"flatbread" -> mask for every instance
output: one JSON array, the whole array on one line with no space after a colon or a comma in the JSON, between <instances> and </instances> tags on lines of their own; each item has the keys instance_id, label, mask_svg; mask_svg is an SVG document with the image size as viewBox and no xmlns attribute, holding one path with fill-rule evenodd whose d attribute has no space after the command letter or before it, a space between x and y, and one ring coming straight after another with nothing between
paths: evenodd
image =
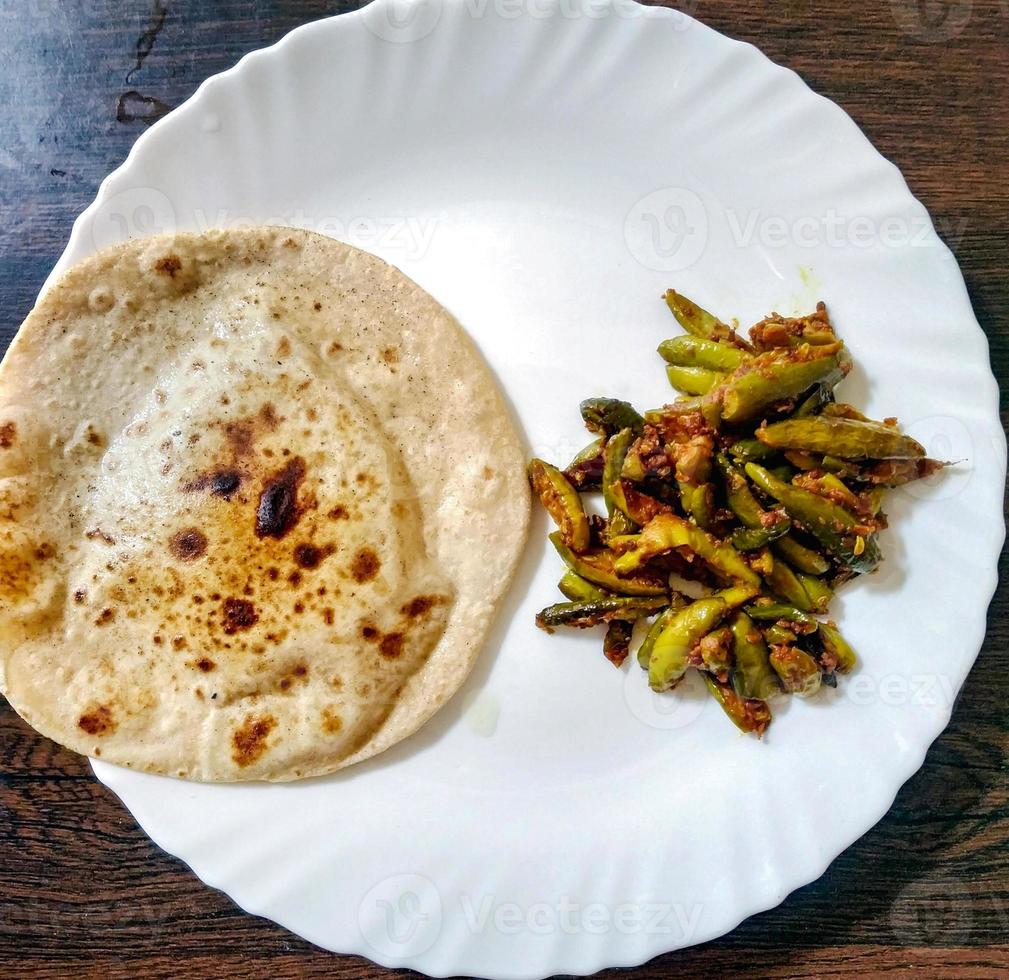
<instances>
[{"instance_id":1,"label":"flatbread","mask_svg":"<svg viewBox=\"0 0 1009 980\"><path fill-rule=\"evenodd\" d=\"M374 755L419 729L456 691L474 663L524 544L529 508L522 444L495 383L467 335L446 310L408 278L373 255L302 230L263 228L137 239L99 253L71 269L50 288L27 319L0 366L0 688L21 716L43 734L79 752L136 769L202 781L287 780L328 773Z\"/></svg>"}]
</instances>

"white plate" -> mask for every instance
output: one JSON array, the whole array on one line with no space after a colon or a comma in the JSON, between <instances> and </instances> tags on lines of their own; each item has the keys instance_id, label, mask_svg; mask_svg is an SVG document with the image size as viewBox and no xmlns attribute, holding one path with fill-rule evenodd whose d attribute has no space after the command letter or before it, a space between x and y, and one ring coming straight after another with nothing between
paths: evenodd
<instances>
[{"instance_id":1,"label":"white plate","mask_svg":"<svg viewBox=\"0 0 1009 980\"><path fill-rule=\"evenodd\" d=\"M598 636L546 636L532 628L535 609L554 600L559 561L546 551L541 519L497 630L466 688L420 735L371 762L335 777L296 785L198 786L94 764L153 839L249 911L269 917L321 946L431 973L526 978L636 964L667 950L716 937L821 874L828 862L880 818L942 728L981 643L1001 545L1005 449L987 351L956 265L895 168L880 157L846 115L751 47L728 40L681 14L602 0L422 1L414 7L382 0L363 11L312 24L203 85L195 97L144 136L77 224L59 268L129 234L248 221L305 224L367 248L398 264L458 315L497 372L536 453L561 460L585 440L575 405L591 393L615 394L645 407L669 398L655 344L677 330L658 297L672 283L723 315L750 322L769 310L803 310L823 296L859 362L846 394L875 415L897 414L939 456L966 460L942 481L894 496L884 571L847 589L837 611L864 665L836 694L781 710L765 742L737 736L715 704L695 693L653 699L636 668L618 673L600 657Z\"/></svg>"}]
</instances>

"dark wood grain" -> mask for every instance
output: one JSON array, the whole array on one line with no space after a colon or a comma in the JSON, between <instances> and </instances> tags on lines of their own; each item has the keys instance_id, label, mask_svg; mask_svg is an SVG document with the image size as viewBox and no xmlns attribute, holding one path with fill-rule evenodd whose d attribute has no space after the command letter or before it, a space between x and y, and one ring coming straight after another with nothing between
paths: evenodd
<instances>
[{"instance_id":1,"label":"dark wood grain","mask_svg":"<svg viewBox=\"0 0 1009 980\"><path fill-rule=\"evenodd\" d=\"M1009 605L1004 591L991 606L988 639L946 731L881 823L835 861L821 879L717 942L662 958L631 973L634 977L679 976L843 977L858 974L970 978L1009 974ZM246 915L149 842L114 797L94 780L85 761L33 734L4 703L0 714L0 976L374 977L387 973L362 959L325 954L268 922ZM190 96L200 81L301 23L352 6L314 0L0 0L0 338L12 336L65 242L74 216L90 202L102 177L121 162L135 138L155 119ZM923 8L916 0L697 0L681 6L732 36L751 41L848 110L885 155L897 163L959 257L1005 398L1009 356L1009 2L996 0L924 5L934 22L931 38L918 38L901 15ZM944 10L970 7L964 29L938 44Z\"/></svg>"}]
</instances>

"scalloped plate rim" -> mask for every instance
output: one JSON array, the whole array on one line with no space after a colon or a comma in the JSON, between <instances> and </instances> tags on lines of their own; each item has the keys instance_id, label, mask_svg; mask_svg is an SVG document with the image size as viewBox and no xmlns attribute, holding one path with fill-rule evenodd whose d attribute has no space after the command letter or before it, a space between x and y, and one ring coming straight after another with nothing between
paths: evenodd
<instances>
[{"instance_id":1,"label":"scalloped plate rim","mask_svg":"<svg viewBox=\"0 0 1009 980\"><path fill-rule=\"evenodd\" d=\"M675 949L705 942L734 930L743 920L777 906L792 892L820 878L835 858L871 829L886 815L903 785L921 768L931 746L947 727L952 709L946 711L907 765L894 772L895 785L880 809L873 805L871 821L839 847L829 847L832 853L822 864L808 865L784 884L784 894L766 893L732 913L730 925L720 924ZM345 28L362 17L363 8L317 20L298 26L271 45L246 53L235 65L204 80L193 94L167 117L176 124L193 113L208 90L227 80L239 84L249 65L281 55L293 40L323 29L332 30L337 23ZM131 169L143 148L160 134L167 120L161 120L139 136L123 162L102 180L93 202L75 219L68 243L42 291L62 270L68 257L78 244L87 225L107 197L113 182ZM756 45L735 40L702 24L708 30L729 42L757 53L770 69L789 74L797 96L814 99L842 115L854 134L897 176L907 197L919 204L898 167L876 149L844 108L812 90L796 71L771 61ZM975 649L963 678L977 659L986 631L986 611L998 586L998 558L1005 540L1005 526L986 559L987 578L977 590L987 596L981 615L971 622L971 638L964 649ZM638 955L622 958L616 954L603 957L586 969L579 970L577 975L587 975L609 967L627 968L645 963L664 951L660 943L643 957ZM363 943L340 952L361 955L385 967L423 969L418 963L423 957L408 956L400 958L382 956ZM974 327L985 340L985 350L989 350L987 338L973 313L967 288L952 251L940 240L941 247L958 272L957 283L964 307L970 311ZM226 874L201 873L185 858L176 856L205 883L227 893ZM989 411L998 418L998 385L989 371L984 383L988 390ZM95 773L113 792L119 771L103 765ZM494 976L522 979L546 975L543 971L496 971ZM695 20L688 15L664 8L650 8L652 17ZM237 905L250 914L270 918L268 913L251 902L231 898ZM428 973L438 977L454 975L458 969ZM563 971L563 965L553 963L547 972ZM376 4L392 3L396 0L374 0ZM1003 459L1005 435L1002 431Z\"/></svg>"}]
</instances>

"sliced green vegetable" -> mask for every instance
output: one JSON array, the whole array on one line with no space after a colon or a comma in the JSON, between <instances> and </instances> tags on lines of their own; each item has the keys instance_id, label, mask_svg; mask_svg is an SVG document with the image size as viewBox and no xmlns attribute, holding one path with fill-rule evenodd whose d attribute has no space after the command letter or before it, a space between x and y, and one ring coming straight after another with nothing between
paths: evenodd
<instances>
[{"instance_id":1,"label":"sliced green vegetable","mask_svg":"<svg viewBox=\"0 0 1009 980\"><path fill-rule=\"evenodd\" d=\"M802 627L804 632L816 632L820 626L819 620L799 608L781 603L755 604L747 607L746 612L755 621L784 622L793 624L797 627Z\"/></svg>"},{"instance_id":2,"label":"sliced green vegetable","mask_svg":"<svg viewBox=\"0 0 1009 980\"><path fill-rule=\"evenodd\" d=\"M635 548L620 556L614 564L619 575L631 575L651 559L675 549L683 549L705 562L716 574L729 581L737 580L752 585L759 585L760 578L731 545L720 541L688 521L671 514L662 514L650 522L642 531Z\"/></svg>"},{"instance_id":3,"label":"sliced green vegetable","mask_svg":"<svg viewBox=\"0 0 1009 980\"><path fill-rule=\"evenodd\" d=\"M572 551L565 543L560 532L553 532L549 538L560 556L572 571L582 578L615 594L629 596L653 596L664 595L669 591L667 582L653 575L647 574L632 576L618 575L614 567L615 559L614 552L607 550L590 551L580 555Z\"/></svg>"},{"instance_id":4,"label":"sliced green vegetable","mask_svg":"<svg viewBox=\"0 0 1009 980\"><path fill-rule=\"evenodd\" d=\"M687 333L700 338L712 340L735 340L735 333L716 317L673 289L669 289L665 294L666 303L677 320Z\"/></svg>"},{"instance_id":5,"label":"sliced green vegetable","mask_svg":"<svg viewBox=\"0 0 1009 980\"><path fill-rule=\"evenodd\" d=\"M713 593L713 597L718 598L725 602L730 611L746 604L759 594L759 585L745 584L743 585L734 585Z\"/></svg>"},{"instance_id":6,"label":"sliced green vegetable","mask_svg":"<svg viewBox=\"0 0 1009 980\"><path fill-rule=\"evenodd\" d=\"M822 676L819 666L811 656L796 647L784 646L774 646L769 657L770 664L779 677L786 692L802 697L809 697L818 692L822 684Z\"/></svg>"},{"instance_id":7,"label":"sliced green vegetable","mask_svg":"<svg viewBox=\"0 0 1009 980\"><path fill-rule=\"evenodd\" d=\"M659 345L658 352L669 364L681 367L697 367L721 373L731 372L740 366L748 356L737 347L724 343L705 339L695 336L686 335L667 340Z\"/></svg>"},{"instance_id":8,"label":"sliced green vegetable","mask_svg":"<svg viewBox=\"0 0 1009 980\"><path fill-rule=\"evenodd\" d=\"M763 628L763 634L766 644L771 646L795 644L798 639L797 634L793 631L781 626L778 622Z\"/></svg>"},{"instance_id":9,"label":"sliced green vegetable","mask_svg":"<svg viewBox=\"0 0 1009 980\"><path fill-rule=\"evenodd\" d=\"M745 461L764 461L776 455L776 451L756 438L743 438L736 441L728 448L728 452L737 459Z\"/></svg>"},{"instance_id":10,"label":"sliced green vegetable","mask_svg":"<svg viewBox=\"0 0 1009 980\"><path fill-rule=\"evenodd\" d=\"M828 405L832 403L834 399L833 388L828 385L821 384L815 386L811 394L806 397L799 405L793 414L793 418L804 418L818 414Z\"/></svg>"},{"instance_id":11,"label":"sliced green vegetable","mask_svg":"<svg viewBox=\"0 0 1009 980\"><path fill-rule=\"evenodd\" d=\"M870 423L881 424L859 412L852 405L845 403L835 403L824 407L822 414L832 418L841 418Z\"/></svg>"},{"instance_id":12,"label":"sliced green vegetable","mask_svg":"<svg viewBox=\"0 0 1009 980\"><path fill-rule=\"evenodd\" d=\"M654 614L663 608L668 601L666 597L646 598L607 597L599 599L559 604L544 609L536 617L536 625L548 631L558 627L566 627L582 629L590 628L617 620L633 622L640 618Z\"/></svg>"},{"instance_id":13,"label":"sliced green vegetable","mask_svg":"<svg viewBox=\"0 0 1009 980\"><path fill-rule=\"evenodd\" d=\"M796 468L787 462L777 466L767 466L768 471L778 479L786 483L791 481L796 474Z\"/></svg>"},{"instance_id":14,"label":"sliced green vegetable","mask_svg":"<svg viewBox=\"0 0 1009 980\"><path fill-rule=\"evenodd\" d=\"M679 480L678 485L682 507L684 511L692 518L698 527L707 530L711 525L713 517L714 503L714 497L712 485L706 483L695 485Z\"/></svg>"},{"instance_id":15,"label":"sliced green vegetable","mask_svg":"<svg viewBox=\"0 0 1009 980\"><path fill-rule=\"evenodd\" d=\"M694 602L674 615L658 637L653 647L649 663L649 682L652 689L659 692L669 690L679 683L690 665L689 654L705 635L710 632L729 611L729 606L719 597L709 597Z\"/></svg>"},{"instance_id":16,"label":"sliced green vegetable","mask_svg":"<svg viewBox=\"0 0 1009 980\"><path fill-rule=\"evenodd\" d=\"M653 649L658 638L674 616L688 604L686 599L681 593L673 592L670 598L670 605L659 614L651 625L637 652L637 657L639 664L643 669L647 670Z\"/></svg>"},{"instance_id":17,"label":"sliced green vegetable","mask_svg":"<svg viewBox=\"0 0 1009 980\"><path fill-rule=\"evenodd\" d=\"M917 459L926 457L925 449L915 440L893 427L849 419L819 416L786 420L758 429L757 436L762 442L775 449L794 449L849 460L878 459Z\"/></svg>"},{"instance_id":18,"label":"sliced green vegetable","mask_svg":"<svg viewBox=\"0 0 1009 980\"><path fill-rule=\"evenodd\" d=\"M605 437L600 437L579 452L564 471L564 475L578 491L598 489L601 484L603 465L603 450L605 443Z\"/></svg>"},{"instance_id":19,"label":"sliced green vegetable","mask_svg":"<svg viewBox=\"0 0 1009 980\"><path fill-rule=\"evenodd\" d=\"M614 619L608 626L604 639L603 648L604 656L617 668L622 667L629 654L634 624Z\"/></svg>"},{"instance_id":20,"label":"sliced green vegetable","mask_svg":"<svg viewBox=\"0 0 1009 980\"><path fill-rule=\"evenodd\" d=\"M833 589L821 578L801 572L797 572L796 577L804 590L809 601L809 610L818 613L826 613L834 595Z\"/></svg>"},{"instance_id":21,"label":"sliced green vegetable","mask_svg":"<svg viewBox=\"0 0 1009 980\"><path fill-rule=\"evenodd\" d=\"M734 668L732 675L732 684L736 694L745 699L767 700L781 691L777 676L770 665L768 649L760 632L750 618L743 612L738 612L732 619L730 626L732 632Z\"/></svg>"},{"instance_id":22,"label":"sliced green vegetable","mask_svg":"<svg viewBox=\"0 0 1009 980\"><path fill-rule=\"evenodd\" d=\"M932 477L950 464L931 459L920 459L916 460L883 460L863 469L860 475L861 479L873 484L888 487L899 487L915 481Z\"/></svg>"},{"instance_id":23,"label":"sliced green vegetable","mask_svg":"<svg viewBox=\"0 0 1009 980\"><path fill-rule=\"evenodd\" d=\"M763 577L772 594L800 609L808 612L812 610L813 605L809 597L794 571L784 561L774 561L772 570Z\"/></svg>"},{"instance_id":24,"label":"sliced green vegetable","mask_svg":"<svg viewBox=\"0 0 1009 980\"><path fill-rule=\"evenodd\" d=\"M856 668L858 661L857 654L833 624L827 623L821 623L819 630L819 636L824 652L836 662L836 670L842 673L849 673Z\"/></svg>"},{"instance_id":25,"label":"sliced green vegetable","mask_svg":"<svg viewBox=\"0 0 1009 980\"><path fill-rule=\"evenodd\" d=\"M612 518L617 510L628 518L630 524L618 533L631 533L636 526L631 518L621 483L621 475L626 456L635 437L632 429L626 428L611 437L607 442L604 452L604 466L602 482L602 491L608 514Z\"/></svg>"},{"instance_id":26,"label":"sliced green vegetable","mask_svg":"<svg viewBox=\"0 0 1009 980\"><path fill-rule=\"evenodd\" d=\"M743 733L756 735L761 738L771 724L772 716L769 708L764 701L756 699L746 699L737 694L729 684L723 683L709 674L704 674L703 677L708 690L718 702L727 716Z\"/></svg>"},{"instance_id":27,"label":"sliced green vegetable","mask_svg":"<svg viewBox=\"0 0 1009 980\"><path fill-rule=\"evenodd\" d=\"M696 649L701 658L703 669L717 676L727 678L733 661L732 655L733 639L732 631L725 625L703 636Z\"/></svg>"},{"instance_id":28,"label":"sliced green vegetable","mask_svg":"<svg viewBox=\"0 0 1009 980\"><path fill-rule=\"evenodd\" d=\"M638 525L620 510L616 510L608 520L603 536L605 543L611 546L613 541L622 537L634 534L638 529Z\"/></svg>"},{"instance_id":29,"label":"sliced green vegetable","mask_svg":"<svg viewBox=\"0 0 1009 980\"><path fill-rule=\"evenodd\" d=\"M786 521L764 528L738 528L732 533L730 540L733 546L739 551L747 552L761 549L787 534L791 526L791 521Z\"/></svg>"},{"instance_id":30,"label":"sliced green vegetable","mask_svg":"<svg viewBox=\"0 0 1009 980\"><path fill-rule=\"evenodd\" d=\"M633 482L640 482L646 479L647 473L645 465L639 453L633 445L626 455L621 473L621 477L625 480Z\"/></svg>"},{"instance_id":31,"label":"sliced green vegetable","mask_svg":"<svg viewBox=\"0 0 1009 980\"><path fill-rule=\"evenodd\" d=\"M591 431L607 437L625 428L630 428L636 435L640 435L644 426L644 419L628 402L609 398L592 398L581 402L580 411L587 428Z\"/></svg>"},{"instance_id":32,"label":"sliced green vegetable","mask_svg":"<svg viewBox=\"0 0 1009 980\"><path fill-rule=\"evenodd\" d=\"M640 491L635 484L623 480L620 492L632 521L639 525L643 526L662 513L671 512L672 508L666 503Z\"/></svg>"},{"instance_id":33,"label":"sliced green vegetable","mask_svg":"<svg viewBox=\"0 0 1009 980\"><path fill-rule=\"evenodd\" d=\"M842 507L814 493L782 482L757 464L750 463L745 466L747 474L761 490L782 504L789 516L800 522L819 543L839 561L857 573L871 572L878 564L881 558L875 534L864 532L864 524Z\"/></svg>"},{"instance_id":34,"label":"sliced green vegetable","mask_svg":"<svg viewBox=\"0 0 1009 980\"><path fill-rule=\"evenodd\" d=\"M795 569L807 574L822 575L828 572L830 568L830 562L816 551L801 544L789 535L774 543L773 549Z\"/></svg>"},{"instance_id":35,"label":"sliced green vegetable","mask_svg":"<svg viewBox=\"0 0 1009 980\"><path fill-rule=\"evenodd\" d=\"M584 602L599 599L607 598L611 595L604 590L583 579L574 572L568 570L559 582L559 589L564 596L573 602Z\"/></svg>"},{"instance_id":36,"label":"sliced green vegetable","mask_svg":"<svg viewBox=\"0 0 1009 980\"><path fill-rule=\"evenodd\" d=\"M771 351L751 359L729 376L721 389L721 417L728 424L738 424L753 419L771 405L800 395L815 384L835 384L847 373L840 355L834 354L807 359L797 359L792 352Z\"/></svg>"},{"instance_id":37,"label":"sliced green vegetable","mask_svg":"<svg viewBox=\"0 0 1009 980\"><path fill-rule=\"evenodd\" d=\"M735 515L747 529L764 529L767 521L767 512L762 508L754 495L741 471L722 453L718 453L714 459L722 476L725 488L726 502Z\"/></svg>"},{"instance_id":38,"label":"sliced green vegetable","mask_svg":"<svg viewBox=\"0 0 1009 980\"><path fill-rule=\"evenodd\" d=\"M688 395L705 395L725 379L726 375L700 367L683 367L669 364L666 369L667 377L672 387L681 392Z\"/></svg>"},{"instance_id":39,"label":"sliced green vegetable","mask_svg":"<svg viewBox=\"0 0 1009 980\"><path fill-rule=\"evenodd\" d=\"M840 459L830 455L824 455L820 461L820 465L823 470L833 473L841 477L851 479L862 479L862 471L856 463Z\"/></svg>"},{"instance_id":40,"label":"sliced green vegetable","mask_svg":"<svg viewBox=\"0 0 1009 980\"><path fill-rule=\"evenodd\" d=\"M566 544L576 552L584 552L591 542L589 524L578 492L560 470L550 464L534 458L529 465L529 477L533 489L560 530Z\"/></svg>"}]
</instances>

